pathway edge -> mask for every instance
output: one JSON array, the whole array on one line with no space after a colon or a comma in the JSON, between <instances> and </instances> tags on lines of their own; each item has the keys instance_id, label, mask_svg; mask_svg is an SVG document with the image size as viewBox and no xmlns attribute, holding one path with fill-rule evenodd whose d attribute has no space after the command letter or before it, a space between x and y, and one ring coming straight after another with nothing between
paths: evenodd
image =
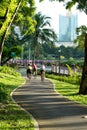
<instances>
[{"instance_id":1,"label":"pathway edge","mask_svg":"<svg viewBox=\"0 0 87 130\"><path fill-rule=\"evenodd\" d=\"M10 94L11 99L16 105L17 106L19 107L29 115L34 121L34 130L39 130L39 126L37 121L36 120L32 115L31 113L27 111L22 107L16 103L16 102L13 98L12 96L14 92L15 91L20 87L22 87L25 83L25 82L20 86L19 86L13 90Z\"/></svg>"}]
</instances>

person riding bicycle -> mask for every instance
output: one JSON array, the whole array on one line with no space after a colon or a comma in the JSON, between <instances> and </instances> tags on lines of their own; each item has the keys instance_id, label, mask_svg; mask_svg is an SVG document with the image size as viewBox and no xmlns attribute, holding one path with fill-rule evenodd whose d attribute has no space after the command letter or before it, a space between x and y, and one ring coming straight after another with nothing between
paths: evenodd
<instances>
[{"instance_id":1,"label":"person riding bicycle","mask_svg":"<svg viewBox=\"0 0 87 130\"><path fill-rule=\"evenodd\" d=\"M28 63L26 70L27 68L27 76L30 80L31 79L32 69L31 65L29 64Z\"/></svg>"},{"instance_id":2,"label":"person riding bicycle","mask_svg":"<svg viewBox=\"0 0 87 130\"><path fill-rule=\"evenodd\" d=\"M37 67L35 63L32 64L32 70L35 77L37 74Z\"/></svg>"},{"instance_id":3,"label":"person riding bicycle","mask_svg":"<svg viewBox=\"0 0 87 130\"><path fill-rule=\"evenodd\" d=\"M43 81L45 77L45 65L43 63L40 69L41 75L41 81Z\"/></svg>"}]
</instances>

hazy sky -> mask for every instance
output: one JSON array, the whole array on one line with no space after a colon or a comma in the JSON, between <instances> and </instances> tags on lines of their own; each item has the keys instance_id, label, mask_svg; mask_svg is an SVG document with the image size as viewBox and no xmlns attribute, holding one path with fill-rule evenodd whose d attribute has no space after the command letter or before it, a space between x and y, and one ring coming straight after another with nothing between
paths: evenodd
<instances>
[{"instance_id":1,"label":"hazy sky","mask_svg":"<svg viewBox=\"0 0 87 130\"><path fill-rule=\"evenodd\" d=\"M44 0L46 1L39 3L38 1L40 0L35 0L37 4L36 3L37 8L37 12L40 12L44 15L48 16L52 18L50 23L51 23L52 28L54 29L57 34L58 34L58 30L59 26L58 28L59 24L59 14L67 15L65 14L67 14L67 10L65 10L65 6L64 8L63 3L55 2L49 2L49 0ZM84 12L80 12L77 10L76 10L75 6L72 10L72 14L75 14L73 13L78 14L78 26L82 25L86 25L87 27L87 21L86 23L87 16Z\"/></svg>"}]
</instances>

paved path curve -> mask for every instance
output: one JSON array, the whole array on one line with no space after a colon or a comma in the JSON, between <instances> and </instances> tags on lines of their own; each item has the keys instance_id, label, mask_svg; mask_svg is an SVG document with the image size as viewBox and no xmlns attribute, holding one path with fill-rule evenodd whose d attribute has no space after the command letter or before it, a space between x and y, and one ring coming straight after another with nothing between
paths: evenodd
<instances>
[{"instance_id":1,"label":"paved path curve","mask_svg":"<svg viewBox=\"0 0 87 130\"><path fill-rule=\"evenodd\" d=\"M32 114L32 115L37 121L39 125L39 130L87 130L87 120L86 118L82 118L86 115L87 115L87 106L82 106L79 104L71 101L65 98L54 91L54 88L52 82L46 78L44 82L41 82L40 77L37 77L36 80L33 76L30 82L27 78L25 85L24 85L16 90L13 94L13 97L16 102L26 110L30 113Z\"/></svg>"}]
</instances>

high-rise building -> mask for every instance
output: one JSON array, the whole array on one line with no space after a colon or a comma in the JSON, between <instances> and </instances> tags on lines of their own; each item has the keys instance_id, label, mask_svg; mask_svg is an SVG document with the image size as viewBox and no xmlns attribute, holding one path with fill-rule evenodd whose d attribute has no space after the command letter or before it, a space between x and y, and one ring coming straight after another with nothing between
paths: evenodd
<instances>
[{"instance_id":1,"label":"high-rise building","mask_svg":"<svg viewBox=\"0 0 87 130\"><path fill-rule=\"evenodd\" d=\"M73 42L73 41L76 37L76 29L78 26L78 15L77 14L71 15L73 14L69 15L65 15L67 16L59 15L59 39L58 37L59 42Z\"/></svg>"}]
</instances>

